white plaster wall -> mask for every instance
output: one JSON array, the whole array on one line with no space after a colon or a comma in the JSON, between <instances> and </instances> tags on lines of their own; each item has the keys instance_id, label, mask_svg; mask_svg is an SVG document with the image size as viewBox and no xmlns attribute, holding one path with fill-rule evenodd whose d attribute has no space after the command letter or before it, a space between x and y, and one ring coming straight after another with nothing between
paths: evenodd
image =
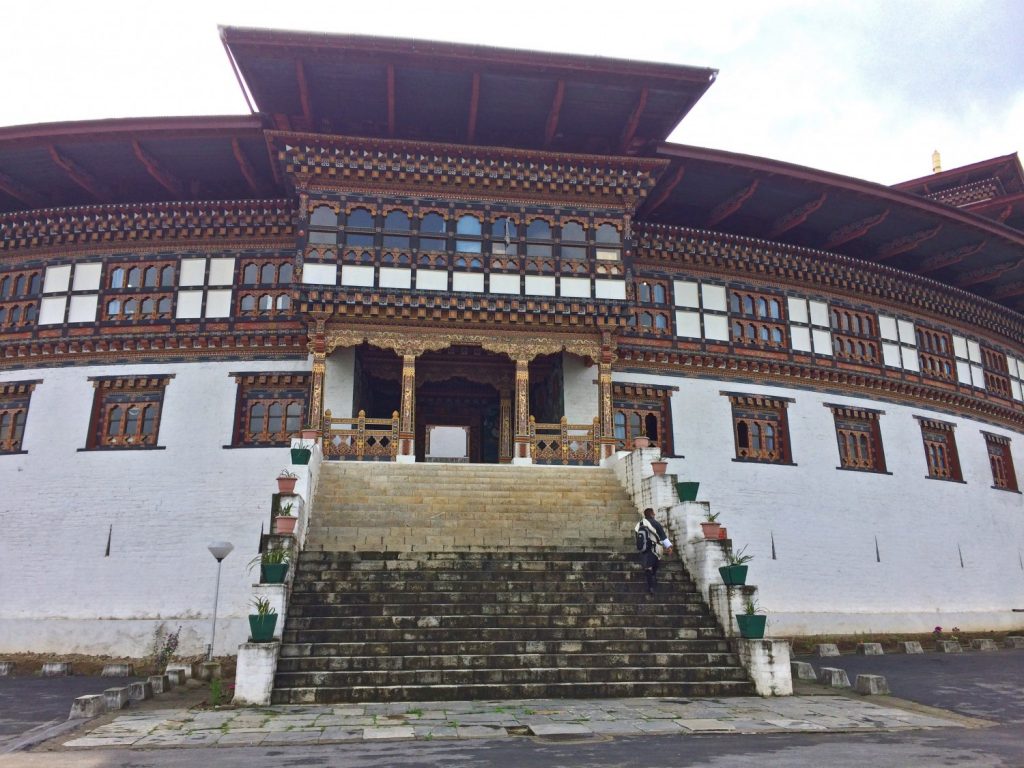
<instances>
[{"instance_id":1,"label":"white plaster wall","mask_svg":"<svg viewBox=\"0 0 1024 768\"><path fill-rule=\"evenodd\" d=\"M562 358L564 389L564 411L569 423L590 425L598 414L597 365L587 367L583 358L564 352Z\"/></svg>"},{"instance_id":2,"label":"white plaster wall","mask_svg":"<svg viewBox=\"0 0 1024 768\"><path fill-rule=\"evenodd\" d=\"M327 356L325 363L324 408L331 411L334 418L352 418L355 353L355 348L341 348Z\"/></svg>"},{"instance_id":3,"label":"white plaster wall","mask_svg":"<svg viewBox=\"0 0 1024 768\"><path fill-rule=\"evenodd\" d=\"M211 362L79 367L0 372L0 381L42 379L33 393L23 441L24 455L0 456L0 517L5 522L0 555L0 652L70 652L138 656L147 653L154 628L163 623L170 631L182 625L181 653L202 653L209 638L217 566L206 546L216 540L231 540L236 549L223 561L216 654L232 653L246 637L251 582L258 579L246 567L257 550L262 525L267 524L277 471L291 463L287 448L223 448L231 443L237 387L229 371L310 370L308 360ZM85 446L93 397L89 375L174 374L166 389L158 442L165 450L79 451ZM104 556L110 530L110 555Z\"/></svg>"},{"instance_id":4,"label":"white plaster wall","mask_svg":"<svg viewBox=\"0 0 1024 768\"><path fill-rule=\"evenodd\" d=\"M772 635L873 632L929 632L935 625L977 629L1018 629L1024 626L1024 614L1012 612L1024 607L1024 496L994 489L982 429L1009 437L1019 484L1024 485L1024 435L998 427L920 408L841 395L752 384L622 372L614 375L615 380L678 385L672 402L675 451L686 458L670 460L669 472L701 483L699 499L709 501L727 528L735 546L755 555L748 581L761 587L761 602L769 613ZM788 415L794 466L735 462L730 403L723 390L792 397ZM883 409L880 426L889 475L840 470L833 417L825 402ZM956 424L956 438L965 484L928 479L919 424L913 415L930 416ZM772 559L772 538L778 559ZM876 561L875 536L881 561Z\"/></svg>"}]
</instances>

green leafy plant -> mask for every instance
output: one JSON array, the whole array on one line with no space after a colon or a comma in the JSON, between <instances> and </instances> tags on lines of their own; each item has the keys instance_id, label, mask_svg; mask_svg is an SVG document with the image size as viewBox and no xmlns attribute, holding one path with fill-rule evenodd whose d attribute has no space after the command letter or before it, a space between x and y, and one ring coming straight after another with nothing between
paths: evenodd
<instances>
[{"instance_id":1,"label":"green leafy plant","mask_svg":"<svg viewBox=\"0 0 1024 768\"><path fill-rule=\"evenodd\" d=\"M709 510L705 515L705 521L709 523L716 523L721 513L713 513Z\"/></svg>"},{"instance_id":2,"label":"green leafy plant","mask_svg":"<svg viewBox=\"0 0 1024 768\"><path fill-rule=\"evenodd\" d=\"M282 469L279 473L277 477L284 479L294 479L298 477L298 475L289 471L288 469Z\"/></svg>"},{"instance_id":3,"label":"green leafy plant","mask_svg":"<svg viewBox=\"0 0 1024 768\"><path fill-rule=\"evenodd\" d=\"M726 555L729 565L742 565L747 563L754 559L754 556L746 554L746 547L744 547L737 552L730 552Z\"/></svg>"},{"instance_id":4,"label":"green leafy plant","mask_svg":"<svg viewBox=\"0 0 1024 768\"><path fill-rule=\"evenodd\" d=\"M211 706L217 707L223 702L223 690L222 681L218 678L213 678L210 683L210 692Z\"/></svg>"},{"instance_id":5,"label":"green leafy plant","mask_svg":"<svg viewBox=\"0 0 1024 768\"><path fill-rule=\"evenodd\" d=\"M262 617L276 614L276 610L271 606L268 598L255 598L252 602L256 614Z\"/></svg>"},{"instance_id":6,"label":"green leafy plant","mask_svg":"<svg viewBox=\"0 0 1024 768\"><path fill-rule=\"evenodd\" d=\"M279 505L275 513L275 516L285 517L289 517L293 516L293 504L290 502Z\"/></svg>"},{"instance_id":7,"label":"green leafy plant","mask_svg":"<svg viewBox=\"0 0 1024 768\"><path fill-rule=\"evenodd\" d=\"M276 565L289 563L291 556L290 550L286 548L279 548L275 549L269 549L258 554L249 562L248 566L249 570L262 565Z\"/></svg>"},{"instance_id":8,"label":"green leafy plant","mask_svg":"<svg viewBox=\"0 0 1024 768\"><path fill-rule=\"evenodd\" d=\"M158 673L162 673L178 647L181 627L172 633L167 631L165 626L162 622L154 631L150 657L153 669Z\"/></svg>"},{"instance_id":9,"label":"green leafy plant","mask_svg":"<svg viewBox=\"0 0 1024 768\"><path fill-rule=\"evenodd\" d=\"M747 615L765 614L766 612L753 597L747 597L744 602L743 609L743 613Z\"/></svg>"}]
</instances>

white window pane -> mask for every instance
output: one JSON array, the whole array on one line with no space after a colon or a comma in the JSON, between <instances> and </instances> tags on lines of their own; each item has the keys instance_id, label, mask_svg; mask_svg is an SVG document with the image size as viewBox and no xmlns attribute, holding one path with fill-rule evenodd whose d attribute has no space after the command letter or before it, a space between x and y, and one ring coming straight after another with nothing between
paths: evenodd
<instances>
[{"instance_id":1,"label":"white window pane","mask_svg":"<svg viewBox=\"0 0 1024 768\"><path fill-rule=\"evenodd\" d=\"M976 363L981 363L982 361L980 346L978 341L968 340L967 344L968 350L968 357L971 362Z\"/></svg>"},{"instance_id":2,"label":"white window pane","mask_svg":"<svg viewBox=\"0 0 1024 768\"><path fill-rule=\"evenodd\" d=\"M898 339L896 322L894 318L883 315L878 316L879 331L881 338L894 341Z\"/></svg>"},{"instance_id":3,"label":"white window pane","mask_svg":"<svg viewBox=\"0 0 1024 768\"><path fill-rule=\"evenodd\" d=\"M599 299L606 299L625 300L626 296L625 280L596 279L594 284L595 290L595 297Z\"/></svg>"},{"instance_id":4,"label":"white window pane","mask_svg":"<svg viewBox=\"0 0 1024 768\"><path fill-rule=\"evenodd\" d=\"M484 277L483 273L472 273L454 272L452 277L453 281L453 291L462 292L483 292L484 288Z\"/></svg>"},{"instance_id":5,"label":"white window pane","mask_svg":"<svg viewBox=\"0 0 1024 768\"><path fill-rule=\"evenodd\" d=\"M913 323L903 320L899 320L898 325L899 341L905 345L916 346L916 337Z\"/></svg>"},{"instance_id":6,"label":"white window pane","mask_svg":"<svg viewBox=\"0 0 1024 768\"><path fill-rule=\"evenodd\" d=\"M232 291L229 289L207 290L205 317L210 318L218 318L231 316L231 297Z\"/></svg>"},{"instance_id":7,"label":"white window pane","mask_svg":"<svg viewBox=\"0 0 1024 768\"><path fill-rule=\"evenodd\" d=\"M810 311L810 316L812 324L822 327L827 327L830 325L828 313L828 307L825 302L813 301L809 301Z\"/></svg>"},{"instance_id":8,"label":"white window pane","mask_svg":"<svg viewBox=\"0 0 1024 768\"><path fill-rule=\"evenodd\" d=\"M955 356L959 358L966 359L967 357L967 345L966 340L964 337L953 335L953 344Z\"/></svg>"},{"instance_id":9,"label":"white window pane","mask_svg":"<svg viewBox=\"0 0 1024 768\"><path fill-rule=\"evenodd\" d=\"M1022 397L1022 389L1020 381L1016 380L1011 380L1011 387L1012 395L1015 400L1021 401L1024 397Z\"/></svg>"},{"instance_id":10,"label":"white window pane","mask_svg":"<svg viewBox=\"0 0 1024 768\"><path fill-rule=\"evenodd\" d=\"M78 291L98 290L100 286L100 281L102 268L102 264L97 263L93 264L77 264L74 271L73 290Z\"/></svg>"},{"instance_id":11,"label":"white window pane","mask_svg":"<svg viewBox=\"0 0 1024 768\"><path fill-rule=\"evenodd\" d=\"M587 278L578 278L562 277L560 280L560 292L562 296L567 297L590 298L590 280Z\"/></svg>"},{"instance_id":12,"label":"white window pane","mask_svg":"<svg viewBox=\"0 0 1024 768\"><path fill-rule=\"evenodd\" d=\"M489 278L490 282L490 293L519 295L521 293L520 276L516 274L498 274L492 273Z\"/></svg>"},{"instance_id":13,"label":"white window pane","mask_svg":"<svg viewBox=\"0 0 1024 768\"><path fill-rule=\"evenodd\" d=\"M66 296L42 298L37 324L42 325L60 324L64 322L64 317L66 302Z\"/></svg>"},{"instance_id":14,"label":"white window pane","mask_svg":"<svg viewBox=\"0 0 1024 768\"><path fill-rule=\"evenodd\" d=\"M983 368L980 365L971 365L972 381L974 387L985 389L985 384Z\"/></svg>"},{"instance_id":15,"label":"white window pane","mask_svg":"<svg viewBox=\"0 0 1024 768\"><path fill-rule=\"evenodd\" d=\"M956 364L957 368L957 374L959 383L967 385L971 385L972 383L969 364L966 362L958 360Z\"/></svg>"},{"instance_id":16,"label":"white window pane","mask_svg":"<svg viewBox=\"0 0 1024 768\"><path fill-rule=\"evenodd\" d=\"M709 340L728 341L729 337L728 318L723 315L717 315L705 314L703 318L704 322L705 338Z\"/></svg>"},{"instance_id":17,"label":"white window pane","mask_svg":"<svg viewBox=\"0 0 1024 768\"><path fill-rule=\"evenodd\" d=\"M727 311L726 292L724 286L706 284L702 284L701 289L703 306L704 310L723 311Z\"/></svg>"},{"instance_id":18,"label":"white window pane","mask_svg":"<svg viewBox=\"0 0 1024 768\"><path fill-rule=\"evenodd\" d=\"M916 372L920 371L917 349L903 345L902 349L903 367L907 370Z\"/></svg>"},{"instance_id":19,"label":"white window pane","mask_svg":"<svg viewBox=\"0 0 1024 768\"><path fill-rule=\"evenodd\" d=\"M833 355L831 335L829 331L818 329L812 331L813 336L814 348L815 353L821 355Z\"/></svg>"},{"instance_id":20,"label":"white window pane","mask_svg":"<svg viewBox=\"0 0 1024 768\"><path fill-rule=\"evenodd\" d=\"M304 284L329 285L333 286L337 284L337 265L333 264L327 264L307 263L303 265L302 280Z\"/></svg>"},{"instance_id":21,"label":"white window pane","mask_svg":"<svg viewBox=\"0 0 1024 768\"><path fill-rule=\"evenodd\" d=\"M1012 357L1008 356L1006 357L1009 374L1012 377L1019 377L1017 360Z\"/></svg>"},{"instance_id":22,"label":"white window pane","mask_svg":"<svg viewBox=\"0 0 1024 768\"><path fill-rule=\"evenodd\" d=\"M892 344L882 344L883 356L883 361L886 366L895 367L902 367L899 349L898 345Z\"/></svg>"},{"instance_id":23,"label":"white window pane","mask_svg":"<svg viewBox=\"0 0 1024 768\"><path fill-rule=\"evenodd\" d=\"M211 286L225 286L233 284L235 258L212 258L210 261L210 273L208 283Z\"/></svg>"},{"instance_id":24,"label":"white window pane","mask_svg":"<svg viewBox=\"0 0 1024 768\"><path fill-rule=\"evenodd\" d=\"M416 288L419 290L429 290L448 291L448 276L446 271L423 269L419 269L416 273Z\"/></svg>"},{"instance_id":25,"label":"white window pane","mask_svg":"<svg viewBox=\"0 0 1024 768\"><path fill-rule=\"evenodd\" d=\"M45 272L43 288L43 293L55 293L68 291L71 273L71 265L55 266L47 267Z\"/></svg>"},{"instance_id":26,"label":"white window pane","mask_svg":"<svg viewBox=\"0 0 1024 768\"><path fill-rule=\"evenodd\" d=\"M95 322L98 303L98 296L94 294L89 295L82 295L72 296L70 301L69 316L69 322ZM77 270L76 272L76 283L77 281Z\"/></svg>"},{"instance_id":27,"label":"white window pane","mask_svg":"<svg viewBox=\"0 0 1024 768\"><path fill-rule=\"evenodd\" d=\"M807 302L804 298L787 297L787 301L788 315L791 322L801 324L808 324Z\"/></svg>"},{"instance_id":28,"label":"white window pane","mask_svg":"<svg viewBox=\"0 0 1024 768\"><path fill-rule=\"evenodd\" d=\"M698 289L698 285L696 282L684 281L674 281L674 297L676 306L695 308L699 308Z\"/></svg>"},{"instance_id":29,"label":"white window pane","mask_svg":"<svg viewBox=\"0 0 1024 768\"><path fill-rule=\"evenodd\" d=\"M176 318L181 319L192 319L201 317L202 313L202 307L203 291L199 290L191 290L189 291L179 291L177 301Z\"/></svg>"},{"instance_id":30,"label":"white window pane","mask_svg":"<svg viewBox=\"0 0 1024 768\"><path fill-rule=\"evenodd\" d=\"M812 352L811 340L809 328L802 326L792 326L790 330L791 342L792 348L797 351L808 352Z\"/></svg>"},{"instance_id":31,"label":"white window pane","mask_svg":"<svg viewBox=\"0 0 1024 768\"><path fill-rule=\"evenodd\" d=\"M555 277L529 275L525 277L525 293L528 295L535 295L552 296L556 295L555 286Z\"/></svg>"},{"instance_id":32,"label":"white window pane","mask_svg":"<svg viewBox=\"0 0 1024 768\"><path fill-rule=\"evenodd\" d=\"M411 270L407 268L382 267L380 270L379 285L383 288L392 288L409 289L411 286Z\"/></svg>"},{"instance_id":33,"label":"white window pane","mask_svg":"<svg viewBox=\"0 0 1024 768\"><path fill-rule=\"evenodd\" d=\"M182 259L181 264L179 282L179 286L183 287L202 286L205 282L205 273L206 259Z\"/></svg>"},{"instance_id":34,"label":"white window pane","mask_svg":"<svg viewBox=\"0 0 1024 768\"><path fill-rule=\"evenodd\" d=\"M375 285L374 266L359 266L346 264L341 267L341 284L345 286L362 287L371 287Z\"/></svg>"},{"instance_id":35,"label":"white window pane","mask_svg":"<svg viewBox=\"0 0 1024 768\"><path fill-rule=\"evenodd\" d=\"M701 338L700 316L700 312L682 311L676 311L676 335L681 337L694 338Z\"/></svg>"}]
</instances>

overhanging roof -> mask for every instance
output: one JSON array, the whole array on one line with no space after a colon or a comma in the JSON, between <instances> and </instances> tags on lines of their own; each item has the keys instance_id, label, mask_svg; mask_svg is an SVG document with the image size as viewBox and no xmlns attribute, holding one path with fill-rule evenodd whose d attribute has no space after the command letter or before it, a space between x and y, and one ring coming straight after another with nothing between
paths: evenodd
<instances>
[{"instance_id":1,"label":"overhanging roof","mask_svg":"<svg viewBox=\"0 0 1024 768\"><path fill-rule=\"evenodd\" d=\"M222 39L236 70L254 100L253 109L272 116L277 129L600 154L633 154L666 138L713 82L717 70L597 57L547 53L418 40L227 27L221 27Z\"/></svg>"},{"instance_id":2,"label":"overhanging roof","mask_svg":"<svg viewBox=\"0 0 1024 768\"><path fill-rule=\"evenodd\" d=\"M260 121L255 116L138 118L41 124L0 128L0 212L30 209L113 203L140 203L170 201L265 198L279 194L272 181L273 176Z\"/></svg>"},{"instance_id":3,"label":"overhanging roof","mask_svg":"<svg viewBox=\"0 0 1024 768\"><path fill-rule=\"evenodd\" d=\"M838 253L867 261L882 263L975 293L1021 312L1024 308L1024 232L984 217L887 186L773 160L717 150L667 143L660 145L657 154L672 161L641 208L639 220L722 231Z\"/></svg>"}]
</instances>

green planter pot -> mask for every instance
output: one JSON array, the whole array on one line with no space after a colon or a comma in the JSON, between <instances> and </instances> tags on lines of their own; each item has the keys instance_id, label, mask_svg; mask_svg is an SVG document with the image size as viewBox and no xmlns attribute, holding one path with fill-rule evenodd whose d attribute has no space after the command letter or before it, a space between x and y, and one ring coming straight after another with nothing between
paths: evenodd
<instances>
[{"instance_id":1,"label":"green planter pot","mask_svg":"<svg viewBox=\"0 0 1024 768\"><path fill-rule=\"evenodd\" d=\"M295 465L308 465L312 453L311 449L303 448L291 448L291 462Z\"/></svg>"},{"instance_id":2,"label":"green planter pot","mask_svg":"<svg viewBox=\"0 0 1024 768\"><path fill-rule=\"evenodd\" d=\"M270 642L274 640L274 632L278 616L274 613L265 615L249 615L249 620L252 642Z\"/></svg>"},{"instance_id":3,"label":"green planter pot","mask_svg":"<svg viewBox=\"0 0 1024 768\"><path fill-rule=\"evenodd\" d=\"M261 565L261 583L268 584L283 584L288 568L288 563L279 563L277 564L271 564Z\"/></svg>"},{"instance_id":4,"label":"green planter pot","mask_svg":"<svg viewBox=\"0 0 1024 768\"><path fill-rule=\"evenodd\" d=\"M724 584L731 586L740 586L745 585L748 569L748 565L729 565L718 568Z\"/></svg>"},{"instance_id":5,"label":"green planter pot","mask_svg":"<svg viewBox=\"0 0 1024 768\"><path fill-rule=\"evenodd\" d=\"M676 482L677 494L680 502L689 502L696 501L699 487L699 482Z\"/></svg>"},{"instance_id":6,"label":"green planter pot","mask_svg":"<svg viewBox=\"0 0 1024 768\"><path fill-rule=\"evenodd\" d=\"M763 615L749 614L735 614L741 637L749 639L762 639L764 636L767 617Z\"/></svg>"}]
</instances>

